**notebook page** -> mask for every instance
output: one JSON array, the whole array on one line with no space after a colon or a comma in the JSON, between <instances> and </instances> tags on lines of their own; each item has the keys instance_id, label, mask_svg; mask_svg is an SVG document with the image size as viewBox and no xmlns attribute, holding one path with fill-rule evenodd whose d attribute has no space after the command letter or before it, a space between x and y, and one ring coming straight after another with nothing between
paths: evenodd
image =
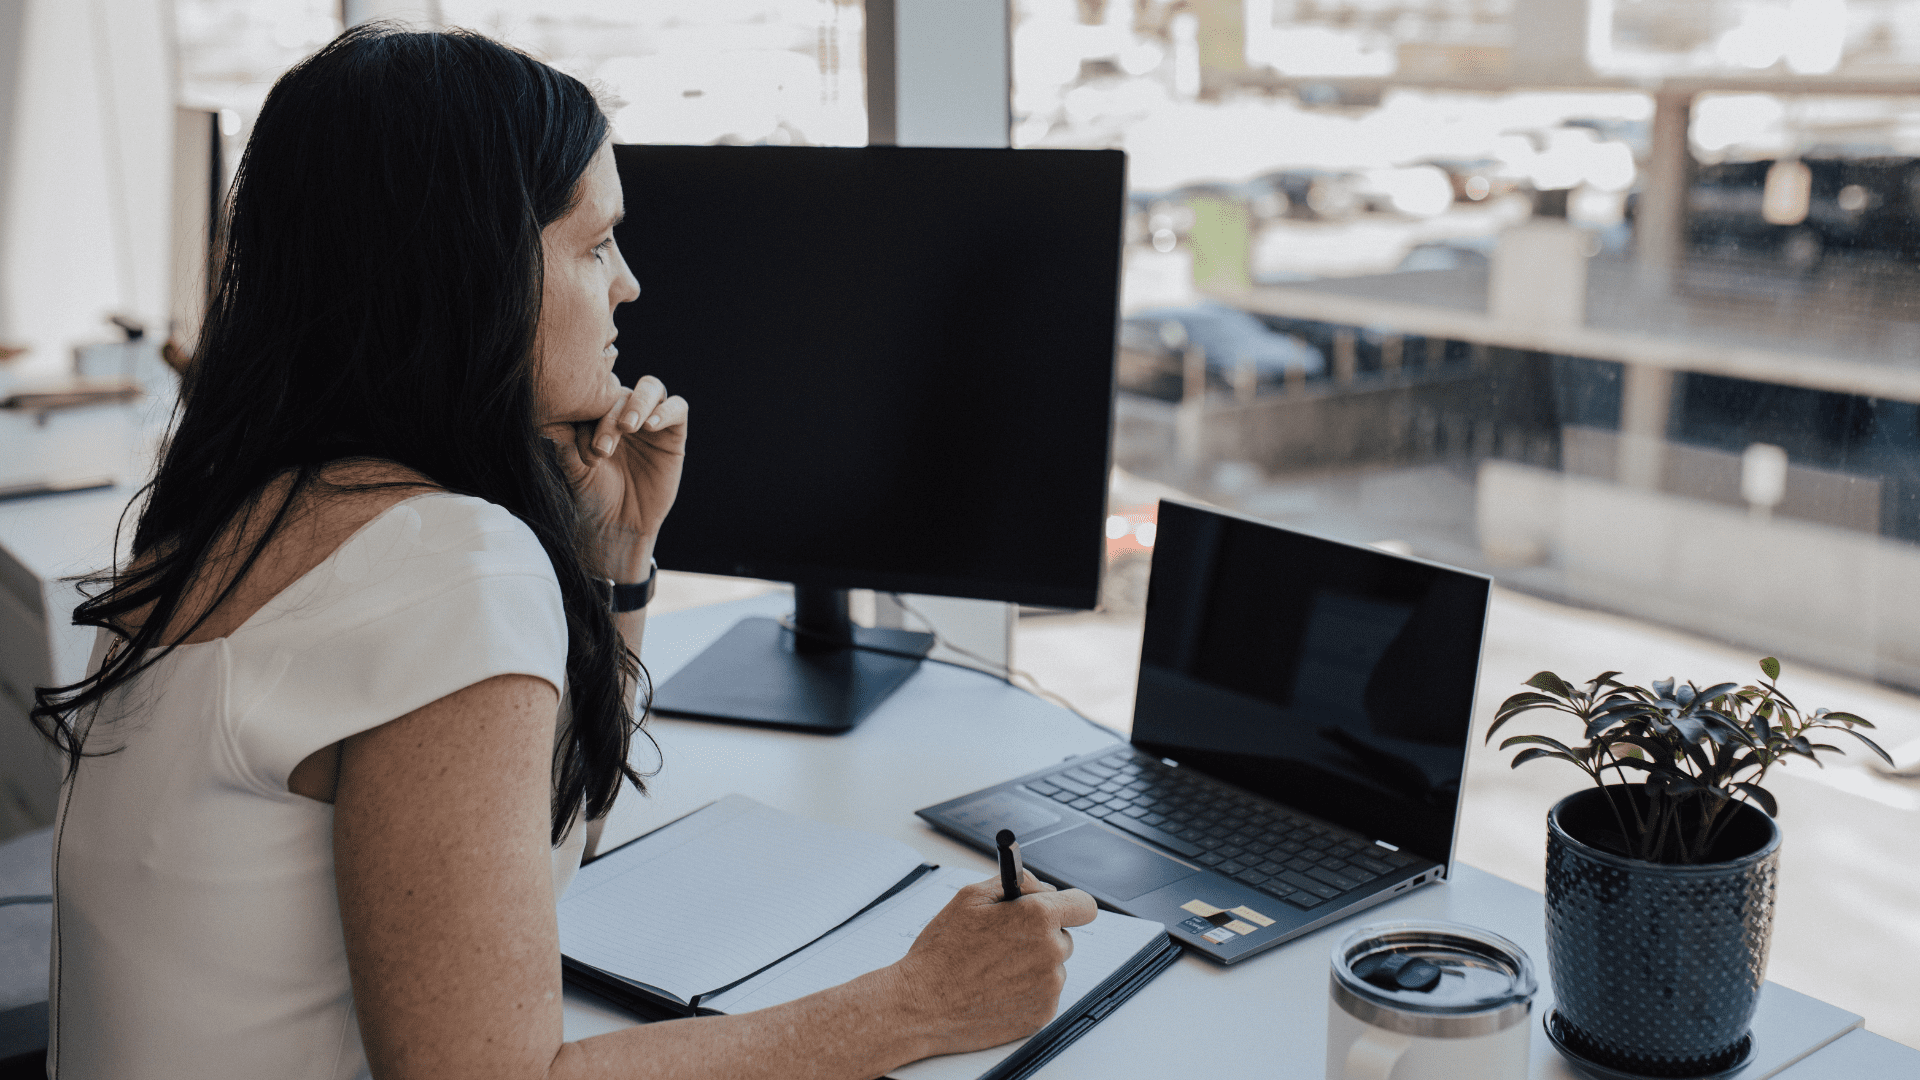
<instances>
[{"instance_id":1,"label":"notebook page","mask_svg":"<svg viewBox=\"0 0 1920 1080\"><path fill-rule=\"evenodd\" d=\"M810 942L862 909L922 863L919 854L902 843L860 831L791 816L739 795L732 795L582 868L558 909L561 950L573 959L686 1000L739 979Z\"/></svg>"},{"instance_id":2,"label":"notebook page","mask_svg":"<svg viewBox=\"0 0 1920 1080\"><path fill-rule=\"evenodd\" d=\"M844 982L902 958L922 928L951 900L957 889L982 879L978 871L943 867L786 963L702 1004L730 1014L778 1005ZM1092 924L1070 929L1076 947L1066 966L1066 982L1059 1002L1063 1012L1089 993L1165 931L1161 924L1102 910ZM974 1080L1015 1050L1019 1042L970 1053L931 1058L894 1070L888 1075L903 1080Z\"/></svg>"}]
</instances>

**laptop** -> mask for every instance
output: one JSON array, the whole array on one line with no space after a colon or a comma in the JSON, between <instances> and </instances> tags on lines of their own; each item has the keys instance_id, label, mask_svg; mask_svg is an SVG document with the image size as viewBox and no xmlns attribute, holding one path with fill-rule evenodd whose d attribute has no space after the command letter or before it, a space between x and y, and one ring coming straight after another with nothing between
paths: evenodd
<instances>
[{"instance_id":1,"label":"laptop","mask_svg":"<svg viewBox=\"0 0 1920 1080\"><path fill-rule=\"evenodd\" d=\"M1451 863L1491 583L1485 576L1374 548L1341 542L1169 499L1160 503L1130 745L1097 751L916 812L933 827L989 852L999 829L1015 831L1026 865L1046 881L1087 890L1105 907L1165 924L1176 940L1214 961L1234 963L1414 888L1446 879Z\"/></svg>"}]
</instances>

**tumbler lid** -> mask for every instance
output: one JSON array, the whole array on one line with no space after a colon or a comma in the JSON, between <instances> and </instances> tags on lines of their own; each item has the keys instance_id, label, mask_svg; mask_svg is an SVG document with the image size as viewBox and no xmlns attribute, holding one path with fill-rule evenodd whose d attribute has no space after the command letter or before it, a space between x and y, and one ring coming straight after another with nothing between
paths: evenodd
<instances>
[{"instance_id":1,"label":"tumbler lid","mask_svg":"<svg viewBox=\"0 0 1920 1080\"><path fill-rule=\"evenodd\" d=\"M1337 1002L1369 1022L1379 1022L1382 1012L1431 1019L1419 1025L1422 1034L1445 1036L1478 1034L1488 1023L1451 1023L1447 1019L1491 1021L1495 1031L1525 1019L1537 987L1529 957L1518 945L1494 933L1462 924L1433 921L1371 923L1352 932L1332 952L1332 974Z\"/></svg>"}]
</instances>

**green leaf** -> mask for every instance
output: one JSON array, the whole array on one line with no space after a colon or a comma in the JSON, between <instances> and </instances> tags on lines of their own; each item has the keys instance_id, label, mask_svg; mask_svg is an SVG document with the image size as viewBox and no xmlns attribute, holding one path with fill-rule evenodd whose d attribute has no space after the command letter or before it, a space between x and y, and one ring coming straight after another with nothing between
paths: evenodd
<instances>
[{"instance_id":1,"label":"green leaf","mask_svg":"<svg viewBox=\"0 0 1920 1080\"><path fill-rule=\"evenodd\" d=\"M1512 747L1522 745L1536 745L1549 747L1562 753L1573 754L1572 749L1559 741L1546 736L1532 735L1509 737L1501 743L1499 749L1503 751Z\"/></svg>"},{"instance_id":2,"label":"green leaf","mask_svg":"<svg viewBox=\"0 0 1920 1080\"><path fill-rule=\"evenodd\" d=\"M1699 715L1715 729L1726 733L1743 744L1749 746L1755 745L1754 739L1734 717L1716 710L1704 710Z\"/></svg>"},{"instance_id":3,"label":"green leaf","mask_svg":"<svg viewBox=\"0 0 1920 1080\"><path fill-rule=\"evenodd\" d=\"M1781 668L1778 660L1773 657L1767 657L1760 660L1759 664L1760 668L1769 679L1778 680Z\"/></svg>"},{"instance_id":4,"label":"green leaf","mask_svg":"<svg viewBox=\"0 0 1920 1080\"><path fill-rule=\"evenodd\" d=\"M1613 682L1613 678L1622 673L1619 671L1606 671L1590 680L1587 684L1596 695L1600 686L1607 685L1618 685Z\"/></svg>"},{"instance_id":5,"label":"green leaf","mask_svg":"<svg viewBox=\"0 0 1920 1080\"><path fill-rule=\"evenodd\" d=\"M1650 774L1663 775L1680 775L1680 771L1671 765L1663 762L1650 762L1635 758L1617 758L1606 766L1610 768L1617 766L1636 769Z\"/></svg>"},{"instance_id":6,"label":"green leaf","mask_svg":"<svg viewBox=\"0 0 1920 1080\"><path fill-rule=\"evenodd\" d=\"M1524 692L1511 696L1503 701L1496 712L1496 716L1504 716L1534 708L1546 707L1563 708L1559 700L1544 694L1529 692Z\"/></svg>"},{"instance_id":7,"label":"green leaf","mask_svg":"<svg viewBox=\"0 0 1920 1080\"><path fill-rule=\"evenodd\" d=\"M1873 729L1874 725L1870 722L1854 714L1843 712L1827 712L1823 718L1827 720L1833 720L1852 725Z\"/></svg>"},{"instance_id":8,"label":"green leaf","mask_svg":"<svg viewBox=\"0 0 1920 1080\"><path fill-rule=\"evenodd\" d=\"M1684 749L1687 756L1694 764L1699 773L1705 773L1711 771L1711 764L1702 748L1693 742L1689 742L1685 745Z\"/></svg>"},{"instance_id":9,"label":"green leaf","mask_svg":"<svg viewBox=\"0 0 1920 1080\"><path fill-rule=\"evenodd\" d=\"M1586 738L1592 740L1610 728L1623 721L1623 716L1603 714L1598 716L1588 724L1585 733Z\"/></svg>"},{"instance_id":10,"label":"green leaf","mask_svg":"<svg viewBox=\"0 0 1920 1080\"><path fill-rule=\"evenodd\" d=\"M1571 698L1577 691L1552 671L1540 671L1524 683L1562 698Z\"/></svg>"},{"instance_id":11,"label":"green leaf","mask_svg":"<svg viewBox=\"0 0 1920 1080\"><path fill-rule=\"evenodd\" d=\"M1731 786L1745 793L1764 812L1771 817L1778 817L1778 806L1773 796L1764 789L1755 784L1744 782L1738 782Z\"/></svg>"},{"instance_id":12,"label":"green leaf","mask_svg":"<svg viewBox=\"0 0 1920 1080\"><path fill-rule=\"evenodd\" d=\"M1698 697L1702 702L1711 701L1738 689L1738 684L1731 682L1717 684L1699 692Z\"/></svg>"},{"instance_id":13,"label":"green leaf","mask_svg":"<svg viewBox=\"0 0 1920 1080\"><path fill-rule=\"evenodd\" d=\"M1510 768L1517 768L1524 763L1541 758L1554 758L1566 760L1585 769L1584 765L1571 755L1540 748L1533 748L1516 755L1511 764Z\"/></svg>"},{"instance_id":14,"label":"green leaf","mask_svg":"<svg viewBox=\"0 0 1920 1080\"><path fill-rule=\"evenodd\" d=\"M1890 766L1894 766L1895 762L1886 751L1875 742L1859 732L1844 728L1835 729L1845 732L1861 742Z\"/></svg>"},{"instance_id":15,"label":"green leaf","mask_svg":"<svg viewBox=\"0 0 1920 1080\"><path fill-rule=\"evenodd\" d=\"M1652 684L1652 689L1659 698L1664 700L1673 698L1675 680L1670 677L1664 680L1655 680Z\"/></svg>"}]
</instances>

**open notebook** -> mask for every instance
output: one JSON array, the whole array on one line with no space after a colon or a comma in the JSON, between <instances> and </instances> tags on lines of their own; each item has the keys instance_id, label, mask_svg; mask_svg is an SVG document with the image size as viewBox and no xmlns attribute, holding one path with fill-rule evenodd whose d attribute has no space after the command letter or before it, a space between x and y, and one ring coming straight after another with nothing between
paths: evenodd
<instances>
[{"instance_id":1,"label":"open notebook","mask_svg":"<svg viewBox=\"0 0 1920 1080\"><path fill-rule=\"evenodd\" d=\"M897 961L958 888L982 878L976 871L926 866L909 846L870 833L801 819L733 794L583 866L558 911L561 943L569 978L647 1017L745 1012L794 1000ZM1029 1073L1092 1026L1179 955L1160 924L1103 911L1092 924L1072 929L1075 947L1055 1021L1028 1040L974 1053L927 1059L892 1074L916 1080L985 1077L1006 1080Z\"/></svg>"}]
</instances>

